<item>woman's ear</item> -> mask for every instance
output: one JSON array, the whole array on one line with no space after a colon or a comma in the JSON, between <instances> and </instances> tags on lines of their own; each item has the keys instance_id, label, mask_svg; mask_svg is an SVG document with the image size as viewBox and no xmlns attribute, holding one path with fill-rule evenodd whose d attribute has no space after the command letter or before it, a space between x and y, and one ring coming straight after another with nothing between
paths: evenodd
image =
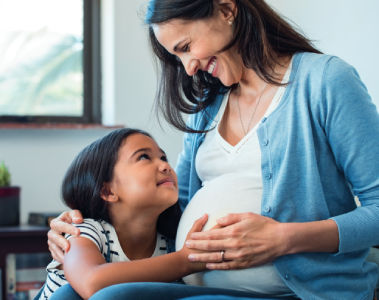
<instances>
[{"instance_id":1,"label":"woman's ear","mask_svg":"<svg viewBox=\"0 0 379 300\"><path fill-rule=\"evenodd\" d=\"M105 201L110 202L114 202L118 201L118 197L116 193L113 191L110 183L104 183L102 188L100 192L100 197Z\"/></svg>"},{"instance_id":2,"label":"woman's ear","mask_svg":"<svg viewBox=\"0 0 379 300\"><path fill-rule=\"evenodd\" d=\"M232 24L237 14L237 6L235 0L215 0L216 7L217 9L220 13L223 18L230 24Z\"/></svg>"}]
</instances>

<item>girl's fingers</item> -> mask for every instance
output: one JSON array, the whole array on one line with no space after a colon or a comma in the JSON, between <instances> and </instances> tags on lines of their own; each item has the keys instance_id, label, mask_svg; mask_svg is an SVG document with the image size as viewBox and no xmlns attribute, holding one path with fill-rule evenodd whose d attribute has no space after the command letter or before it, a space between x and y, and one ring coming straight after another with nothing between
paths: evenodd
<instances>
[{"instance_id":1,"label":"girl's fingers","mask_svg":"<svg viewBox=\"0 0 379 300\"><path fill-rule=\"evenodd\" d=\"M195 221L189 233L190 234L192 234L194 232L198 232L202 230L208 219L208 215L206 214L200 218Z\"/></svg>"}]
</instances>

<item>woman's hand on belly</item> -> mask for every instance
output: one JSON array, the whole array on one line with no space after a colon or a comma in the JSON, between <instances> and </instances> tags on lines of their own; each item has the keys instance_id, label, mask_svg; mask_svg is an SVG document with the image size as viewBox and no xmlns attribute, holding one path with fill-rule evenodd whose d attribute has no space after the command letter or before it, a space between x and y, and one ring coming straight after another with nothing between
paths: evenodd
<instances>
[{"instance_id":1,"label":"woman's hand on belly","mask_svg":"<svg viewBox=\"0 0 379 300\"><path fill-rule=\"evenodd\" d=\"M239 213L237 214L230 214L217 220L218 225L216 227L204 232L195 232L190 235L186 242L186 246L190 249L208 251L204 253L193 253L189 256L191 261L201 262L205 262L208 269L238 269L265 264L272 261L278 257L286 254L287 245L286 233L282 224L270 218L252 213ZM224 251L224 261L221 261L222 255L221 251Z\"/></svg>"}]
</instances>

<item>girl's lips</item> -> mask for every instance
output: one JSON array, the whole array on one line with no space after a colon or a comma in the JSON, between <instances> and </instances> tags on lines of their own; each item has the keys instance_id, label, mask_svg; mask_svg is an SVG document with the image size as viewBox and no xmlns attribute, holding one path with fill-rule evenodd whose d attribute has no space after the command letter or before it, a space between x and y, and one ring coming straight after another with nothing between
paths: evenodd
<instances>
[{"instance_id":1,"label":"girl's lips","mask_svg":"<svg viewBox=\"0 0 379 300\"><path fill-rule=\"evenodd\" d=\"M166 185L169 186L174 186L175 184L174 180L171 178L167 178L160 180L157 184L157 186L165 185L166 187Z\"/></svg>"}]
</instances>

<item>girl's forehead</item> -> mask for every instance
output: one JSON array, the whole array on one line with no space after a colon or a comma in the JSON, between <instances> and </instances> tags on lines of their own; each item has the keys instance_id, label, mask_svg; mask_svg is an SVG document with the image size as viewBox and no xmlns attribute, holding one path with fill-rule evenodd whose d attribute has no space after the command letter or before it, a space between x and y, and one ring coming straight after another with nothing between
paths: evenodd
<instances>
[{"instance_id":1,"label":"girl's forehead","mask_svg":"<svg viewBox=\"0 0 379 300\"><path fill-rule=\"evenodd\" d=\"M161 150L159 146L155 141L155 140L150 137L140 133L136 133L131 135L124 139L123 143L122 143L120 151L126 152L131 154L140 149L149 149L153 151L159 151Z\"/></svg>"}]
</instances>

